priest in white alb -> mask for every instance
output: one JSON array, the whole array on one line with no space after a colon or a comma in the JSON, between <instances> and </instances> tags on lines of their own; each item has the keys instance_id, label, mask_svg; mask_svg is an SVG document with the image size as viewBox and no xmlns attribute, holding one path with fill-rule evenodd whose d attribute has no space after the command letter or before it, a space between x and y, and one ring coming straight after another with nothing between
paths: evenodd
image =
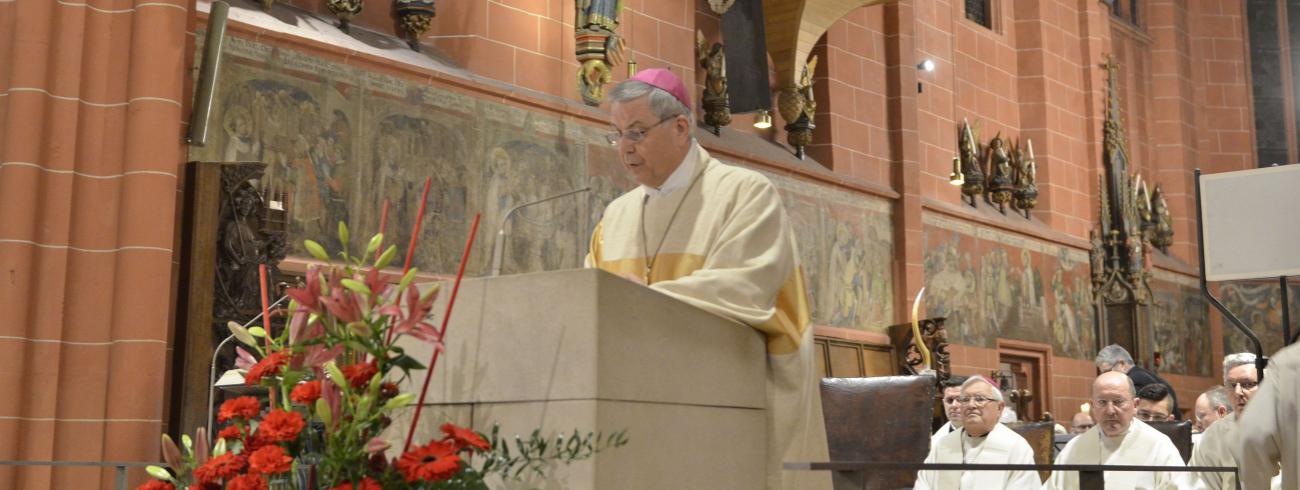
<instances>
[{"instance_id":1,"label":"priest in white alb","mask_svg":"<svg viewBox=\"0 0 1300 490\"><path fill-rule=\"evenodd\" d=\"M1001 391L985 378L973 375L963 383L956 401L960 408L962 428L944 435L931 449L924 463L1013 464L1034 465L1034 451L1021 436L998 421L1005 405ZM949 471L921 470L914 488L918 490L987 490L991 489L1028 490L1040 488L1040 480L1037 472L1030 470L998 471L983 470L973 471Z\"/></svg>"},{"instance_id":2,"label":"priest in white alb","mask_svg":"<svg viewBox=\"0 0 1300 490\"><path fill-rule=\"evenodd\" d=\"M608 91L611 119L608 142L617 148L622 164L640 185L610 203L593 233L586 265L615 273L700 308L736 320L757 329L766 337L767 353L768 418L767 489L818 489L831 487L827 472L782 471L784 461L824 461L828 459L825 429L813 361L813 342L805 285L797 257L794 235L776 188L760 173L720 163L696 142L689 93L680 79L669 70L647 69Z\"/></svg>"},{"instance_id":3,"label":"priest in white alb","mask_svg":"<svg viewBox=\"0 0 1300 490\"><path fill-rule=\"evenodd\" d=\"M1237 424L1247 405L1258 389L1258 372L1255 365L1256 355L1247 352L1227 355L1223 362L1224 383L1235 411L1212 424L1202 435L1199 443L1194 446L1189 466L1206 466L1235 467L1239 466L1234 450L1238 440ZM1233 473L1213 472L1204 472L1198 474L1204 488L1215 490L1235 490L1237 486L1237 478Z\"/></svg>"},{"instance_id":4,"label":"priest in white alb","mask_svg":"<svg viewBox=\"0 0 1300 490\"><path fill-rule=\"evenodd\" d=\"M1110 371L1102 374L1093 383L1091 413L1096 423L1094 427L1072 439L1057 457L1056 464L1161 466L1185 467L1180 453L1168 437L1136 418L1136 390L1131 379L1125 373ZM1105 471L1104 476L1106 490L1173 490L1194 488L1197 479L1186 472L1149 472ZM1079 476L1077 471L1055 471L1044 484L1044 489L1075 490L1079 488Z\"/></svg>"}]
</instances>

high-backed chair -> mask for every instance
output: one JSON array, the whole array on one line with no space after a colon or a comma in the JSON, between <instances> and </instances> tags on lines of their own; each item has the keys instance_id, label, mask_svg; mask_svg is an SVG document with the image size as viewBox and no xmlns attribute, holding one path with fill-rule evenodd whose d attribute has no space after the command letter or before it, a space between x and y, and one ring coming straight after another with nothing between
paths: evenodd
<instances>
[{"instance_id":1,"label":"high-backed chair","mask_svg":"<svg viewBox=\"0 0 1300 490\"><path fill-rule=\"evenodd\" d=\"M1185 463L1191 460L1192 445L1191 436L1192 432L1191 421L1186 421L1163 422L1148 422L1149 425L1168 436L1177 448Z\"/></svg>"},{"instance_id":2,"label":"high-backed chair","mask_svg":"<svg viewBox=\"0 0 1300 490\"><path fill-rule=\"evenodd\" d=\"M832 461L903 462L921 463L929 452L931 411L935 390L935 377L927 376L897 376L858 378L823 378L821 382L822 405L828 440L829 456ZM915 471L869 471L860 473L834 475L835 489L892 489L911 488L915 481Z\"/></svg>"},{"instance_id":3,"label":"high-backed chair","mask_svg":"<svg viewBox=\"0 0 1300 490\"><path fill-rule=\"evenodd\" d=\"M1054 430L1055 422L1049 421L1045 422L1017 422L1005 424L1026 440L1034 452L1034 463L1039 464L1051 464L1054 460L1055 453L1054 448ZM1050 471L1040 471L1040 480L1044 481L1050 475Z\"/></svg>"}]
</instances>

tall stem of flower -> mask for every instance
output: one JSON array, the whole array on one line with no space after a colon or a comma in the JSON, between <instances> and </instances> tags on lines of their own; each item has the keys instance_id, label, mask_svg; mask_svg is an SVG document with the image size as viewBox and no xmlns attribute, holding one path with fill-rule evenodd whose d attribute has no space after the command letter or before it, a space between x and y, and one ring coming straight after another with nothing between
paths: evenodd
<instances>
[{"instance_id":1,"label":"tall stem of flower","mask_svg":"<svg viewBox=\"0 0 1300 490\"><path fill-rule=\"evenodd\" d=\"M472 226L462 257L449 301L442 322L434 349L430 360L421 392L417 402L415 411L407 437L404 445L403 452L409 451L414 434L419 421L419 416L425 400L429 384L442 348L440 346L444 345L445 334L456 299L476 234L481 215L476 213Z\"/></svg>"},{"instance_id":2,"label":"tall stem of flower","mask_svg":"<svg viewBox=\"0 0 1300 490\"><path fill-rule=\"evenodd\" d=\"M259 284L261 299L265 346L267 355L271 355L271 327L269 311L268 284L268 275L266 263L263 263L259 265ZM269 396L270 406L274 407L276 404L276 395L275 390L269 390Z\"/></svg>"},{"instance_id":3,"label":"tall stem of flower","mask_svg":"<svg viewBox=\"0 0 1300 490\"><path fill-rule=\"evenodd\" d=\"M427 204L427 200L431 185L431 175L426 180L418 213L412 228L412 232L404 265L403 274L410 270L419 235L422 225L423 217L425 213Z\"/></svg>"},{"instance_id":4,"label":"tall stem of flower","mask_svg":"<svg viewBox=\"0 0 1300 490\"><path fill-rule=\"evenodd\" d=\"M380 223L378 232L381 236L385 233L389 210L390 202L388 198L385 198L383 204ZM384 251L384 247L382 245L376 249L374 260L378 260Z\"/></svg>"}]
</instances>

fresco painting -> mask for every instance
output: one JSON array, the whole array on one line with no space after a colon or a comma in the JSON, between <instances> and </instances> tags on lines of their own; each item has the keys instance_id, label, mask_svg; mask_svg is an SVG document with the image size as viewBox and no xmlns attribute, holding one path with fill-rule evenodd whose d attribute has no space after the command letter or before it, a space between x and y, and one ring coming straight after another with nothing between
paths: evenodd
<instances>
[{"instance_id":1,"label":"fresco painting","mask_svg":"<svg viewBox=\"0 0 1300 490\"><path fill-rule=\"evenodd\" d=\"M1214 365L1208 318L1208 304L1202 296L1196 281L1190 277L1157 271L1151 283L1155 301L1151 310L1156 344L1162 346L1160 371L1199 376L1210 376Z\"/></svg>"},{"instance_id":2,"label":"fresco painting","mask_svg":"<svg viewBox=\"0 0 1300 490\"><path fill-rule=\"evenodd\" d=\"M924 260L927 316L947 316L950 337L962 344L994 348L999 337L1052 345L1055 354L1075 358L1090 358L1095 352L1095 339L1086 253L1068 247L1031 240L928 213L924 219L926 252Z\"/></svg>"},{"instance_id":3,"label":"fresco painting","mask_svg":"<svg viewBox=\"0 0 1300 490\"><path fill-rule=\"evenodd\" d=\"M1249 282L1243 281L1223 283L1219 288L1218 296L1224 305L1258 337L1266 354L1271 355L1284 347L1281 308L1281 298L1279 286L1276 281L1264 282ZM1222 319L1225 353L1244 352L1254 352L1253 344L1240 332L1225 319ZM1300 286L1291 284L1288 292L1290 307L1291 335L1295 336L1300 327Z\"/></svg>"}]
</instances>

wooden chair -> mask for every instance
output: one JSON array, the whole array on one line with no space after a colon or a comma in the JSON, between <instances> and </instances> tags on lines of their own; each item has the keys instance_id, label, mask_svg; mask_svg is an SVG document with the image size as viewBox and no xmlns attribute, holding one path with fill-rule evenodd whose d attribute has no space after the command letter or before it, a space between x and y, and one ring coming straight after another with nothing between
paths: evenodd
<instances>
[{"instance_id":1,"label":"wooden chair","mask_svg":"<svg viewBox=\"0 0 1300 490\"><path fill-rule=\"evenodd\" d=\"M830 460L835 461L907 462L921 463L929 452L932 401L936 383L932 376L886 376L863 378L822 378L821 385L823 413L826 424ZM915 471L872 471L852 474L836 474L833 478L836 489L890 489L911 488L915 481Z\"/></svg>"},{"instance_id":2,"label":"wooden chair","mask_svg":"<svg viewBox=\"0 0 1300 490\"><path fill-rule=\"evenodd\" d=\"M1191 436L1192 432L1191 421L1175 421L1173 422L1148 422L1147 424L1169 437L1177 448L1185 463L1191 460L1192 445Z\"/></svg>"},{"instance_id":3,"label":"wooden chair","mask_svg":"<svg viewBox=\"0 0 1300 490\"><path fill-rule=\"evenodd\" d=\"M1050 464L1054 461L1055 453L1054 443L1055 435L1054 430L1055 422L1048 421L1044 422L1017 422L1005 424L1007 427L1014 431L1026 440L1034 451L1034 463L1039 464ZM1045 481L1050 474L1050 471L1040 471L1040 480Z\"/></svg>"}]
</instances>

